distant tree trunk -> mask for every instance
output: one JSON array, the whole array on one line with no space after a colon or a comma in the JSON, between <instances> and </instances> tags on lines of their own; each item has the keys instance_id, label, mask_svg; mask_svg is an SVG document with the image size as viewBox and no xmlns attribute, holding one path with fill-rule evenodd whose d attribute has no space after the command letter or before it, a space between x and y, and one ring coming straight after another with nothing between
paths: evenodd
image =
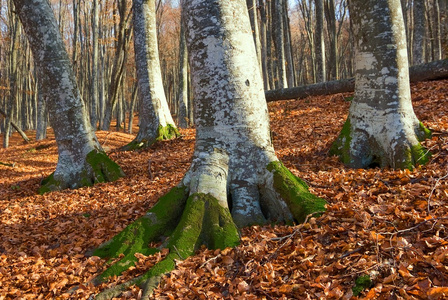
<instances>
[{"instance_id":1,"label":"distant tree trunk","mask_svg":"<svg viewBox=\"0 0 448 300\"><path fill-rule=\"evenodd\" d=\"M179 101L177 117L178 119L178 124L180 128L189 128L188 111L189 106L188 99L188 55L185 38L185 32L183 23L181 23L180 39L179 52L179 64L180 62L179 74L178 103Z\"/></svg>"},{"instance_id":2,"label":"distant tree trunk","mask_svg":"<svg viewBox=\"0 0 448 300\"><path fill-rule=\"evenodd\" d=\"M336 18L335 5L334 0L325 0L324 12L325 10L327 28L329 35L330 48L329 63L328 72L333 79L339 79L339 67L338 38L336 22Z\"/></svg>"},{"instance_id":3,"label":"distant tree trunk","mask_svg":"<svg viewBox=\"0 0 448 300\"><path fill-rule=\"evenodd\" d=\"M316 53L316 82L322 82L326 80L326 73L325 50L324 27L324 6L323 4L324 0L315 0L316 22L315 37L316 47L315 45Z\"/></svg>"},{"instance_id":4,"label":"distant tree trunk","mask_svg":"<svg viewBox=\"0 0 448 300\"><path fill-rule=\"evenodd\" d=\"M428 156L426 151L418 142L428 137L430 133L417 118L413 110L410 91L405 32L400 0L379 1L373 0L351 0L349 8L353 26L356 45L356 72L355 95L350 108L348 118L337 140L333 145L330 152L340 156L341 160L350 167L361 168L372 166L399 168L412 168L416 165L426 163Z\"/></svg>"},{"instance_id":5,"label":"distant tree trunk","mask_svg":"<svg viewBox=\"0 0 448 300\"><path fill-rule=\"evenodd\" d=\"M109 130L112 119L112 115L117 103L120 86L122 81L125 64L125 51L127 51L127 46L130 39L131 33L127 31L126 27L127 23L126 11L127 11L127 0L118 0L118 10L120 17L120 21L118 25L114 30L116 30L117 40L114 59L109 87L108 90L108 99L105 104L105 108L104 117L101 129L104 130Z\"/></svg>"},{"instance_id":6,"label":"distant tree trunk","mask_svg":"<svg viewBox=\"0 0 448 300\"><path fill-rule=\"evenodd\" d=\"M422 64L426 61L424 60L425 54L425 47L424 43L425 37L425 18L426 14L425 5L425 0L413 0L414 5L413 8L414 27L413 42L413 64L415 65Z\"/></svg>"},{"instance_id":7,"label":"distant tree trunk","mask_svg":"<svg viewBox=\"0 0 448 300\"><path fill-rule=\"evenodd\" d=\"M178 131L175 125L168 107L163 85L158 50L155 3L155 0L134 0L133 12L134 32L135 37L134 44L139 97L140 107L139 112L140 124L139 131L135 139L130 143L122 148L124 150L132 150L149 146L159 140L169 139L178 136Z\"/></svg>"},{"instance_id":8,"label":"distant tree trunk","mask_svg":"<svg viewBox=\"0 0 448 300\"><path fill-rule=\"evenodd\" d=\"M265 91L275 87L271 85L272 80L271 79L272 75L269 73L270 69L270 55L267 53L270 53L270 45L268 37L268 20L266 8L265 0L258 0L260 9L260 21L261 19L260 31L262 59L262 71Z\"/></svg>"},{"instance_id":9,"label":"distant tree trunk","mask_svg":"<svg viewBox=\"0 0 448 300\"><path fill-rule=\"evenodd\" d=\"M66 188L75 188L87 185L91 185L97 182L112 181L124 175L119 166L109 159L102 149L88 121L85 108L78 89L73 71L52 10L47 0L14 0L15 8L26 32L33 54L34 60L38 68L38 78L42 80L43 96L47 101L50 119L54 131L59 153L56 171L42 182L41 193Z\"/></svg>"},{"instance_id":10,"label":"distant tree trunk","mask_svg":"<svg viewBox=\"0 0 448 300\"><path fill-rule=\"evenodd\" d=\"M92 3L92 52L91 83L90 110L90 121L93 129L96 130L97 126L98 119L97 115L98 105L98 70L99 66L98 59L98 52L99 44L98 40L99 20L99 15L98 0L93 0Z\"/></svg>"},{"instance_id":11,"label":"distant tree trunk","mask_svg":"<svg viewBox=\"0 0 448 300\"><path fill-rule=\"evenodd\" d=\"M5 116L5 131L3 137L3 147L8 149L9 145L9 140L11 133L11 122L14 122L13 116L15 113L15 109L17 101L17 71L18 65L17 61L19 42L19 34L20 26L18 17L13 12L13 7L9 7L9 35L10 43L8 51L9 55L7 57L7 71L9 82L8 81L9 96L6 101L6 112L1 113Z\"/></svg>"},{"instance_id":12,"label":"distant tree trunk","mask_svg":"<svg viewBox=\"0 0 448 300\"><path fill-rule=\"evenodd\" d=\"M291 32L289 16L289 10L288 1L283 1L284 9L283 19L284 27L284 41L285 55L286 67L287 81L288 87L292 87L296 85L293 54L291 36Z\"/></svg>"},{"instance_id":13,"label":"distant tree trunk","mask_svg":"<svg viewBox=\"0 0 448 300\"><path fill-rule=\"evenodd\" d=\"M251 25L254 41L255 46L257 53L257 57L260 68L261 70L261 46L259 29L258 22L258 13L256 0L246 0L246 2L249 14Z\"/></svg>"},{"instance_id":14,"label":"distant tree trunk","mask_svg":"<svg viewBox=\"0 0 448 300\"><path fill-rule=\"evenodd\" d=\"M276 51L276 56L277 66L276 70L278 77L278 88L286 88L288 87L286 71L285 48L284 47L284 24L283 20L284 10L283 0L273 0L275 14L274 14L272 26L273 26L274 38L274 43Z\"/></svg>"}]
</instances>

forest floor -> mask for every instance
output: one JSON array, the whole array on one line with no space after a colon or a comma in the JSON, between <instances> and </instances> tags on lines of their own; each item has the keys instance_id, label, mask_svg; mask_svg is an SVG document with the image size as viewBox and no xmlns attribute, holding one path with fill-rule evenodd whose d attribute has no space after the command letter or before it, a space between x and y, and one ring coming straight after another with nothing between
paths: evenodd
<instances>
[{"instance_id":1,"label":"forest floor","mask_svg":"<svg viewBox=\"0 0 448 300\"><path fill-rule=\"evenodd\" d=\"M342 94L269 104L274 144L278 156L291 171L308 183L312 192L328 201L328 210L324 215L297 226L255 226L242 230L241 245L233 249L215 250L200 249L196 255L178 263L175 271L165 277L154 295L154 299L356 299L356 293L362 299L440 299L448 296L448 80L420 83L412 86L413 103L419 119L434 132L433 138L423 143L433 154L430 162L413 170L349 169L328 154L329 147L337 136L346 118L350 102ZM160 259L163 253L148 257L139 255L139 263L125 274L96 288L86 283L106 267L105 262L97 257L88 257L86 253L113 236L155 204L158 198L179 182L189 166L194 146L194 130L181 130L182 138L160 143L142 152L117 152L118 148L132 140L133 136L120 132L98 132L98 137L113 159L122 166L127 176L113 183L98 184L93 187L36 195L40 181L54 170L57 160L57 149L50 132L47 140L26 144L14 133L9 149L0 149L0 272L0 299L86 299L99 291L142 273ZM120 299L138 299L142 292L134 286ZM67 292L75 285L80 287L73 295Z\"/></svg>"}]
</instances>

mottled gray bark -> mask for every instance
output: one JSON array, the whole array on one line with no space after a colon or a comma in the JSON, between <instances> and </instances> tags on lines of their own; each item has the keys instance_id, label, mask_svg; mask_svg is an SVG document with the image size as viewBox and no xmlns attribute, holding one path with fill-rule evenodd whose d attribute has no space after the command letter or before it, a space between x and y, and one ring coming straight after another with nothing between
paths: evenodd
<instances>
[{"instance_id":1,"label":"mottled gray bark","mask_svg":"<svg viewBox=\"0 0 448 300\"><path fill-rule=\"evenodd\" d=\"M98 96L99 94L98 89L99 85L98 76L99 62L98 64L99 46L98 36L99 26L99 9L98 0L93 0L92 4L92 58L91 77L90 111L90 118L91 126L95 131L97 127L98 117L97 110L98 112Z\"/></svg>"},{"instance_id":2,"label":"mottled gray bark","mask_svg":"<svg viewBox=\"0 0 448 300\"><path fill-rule=\"evenodd\" d=\"M48 116L45 99L43 97L42 79L38 79L37 86L38 86L37 91L37 106L36 135L36 139L37 141L42 140L46 138L47 130L47 121L48 119L47 114Z\"/></svg>"},{"instance_id":3,"label":"mottled gray bark","mask_svg":"<svg viewBox=\"0 0 448 300\"><path fill-rule=\"evenodd\" d=\"M192 166L183 181L185 185L190 187L191 192L211 193L225 208L229 198L233 220L240 226L271 220L290 220L294 218L286 203L273 186L272 175L267 169L268 165L278 161L271 143L269 125L269 118L255 49L249 20L244 0L183 1L184 16L187 27L187 41L195 103L196 144Z\"/></svg>"},{"instance_id":4,"label":"mottled gray bark","mask_svg":"<svg viewBox=\"0 0 448 300\"><path fill-rule=\"evenodd\" d=\"M421 64L425 62L425 47L424 43L425 39L425 20L426 20L425 16L426 12L425 7L425 0L413 0L413 17L414 21L413 40L413 49L412 53L413 55L413 64L416 65Z\"/></svg>"},{"instance_id":5,"label":"mottled gray bark","mask_svg":"<svg viewBox=\"0 0 448 300\"><path fill-rule=\"evenodd\" d=\"M284 10L283 0L273 0L273 10L274 8L273 22L272 24L273 28L272 30L274 38L274 42L276 53L276 60L277 68L276 68L278 83L278 88L288 88L286 69L285 51L284 44L284 24L283 20Z\"/></svg>"},{"instance_id":6,"label":"mottled gray bark","mask_svg":"<svg viewBox=\"0 0 448 300\"><path fill-rule=\"evenodd\" d=\"M139 110L140 125L138 134L134 140L123 148L125 150L132 150L137 148L146 147L152 144L158 140L168 139L178 135L177 130L168 107L163 84L158 51L157 30L155 0L133 0L134 44L139 101L140 105Z\"/></svg>"},{"instance_id":7,"label":"mottled gray bark","mask_svg":"<svg viewBox=\"0 0 448 300\"><path fill-rule=\"evenodd\" d=\"M188 118L188 110L189 106L188 99L188 56L185 38L185 32L183 24L181 24L180 38L179 51L179 77L178 100L178 111L177 116L178 120L178 124L180 128L188 128L190 121Z\"/></svg>"},{"instance_id":8,"label":"mottled gray bark","mask_svg":"<svg viewBox=\"0 0 448 300\"><path fill-rule=\"evenodd\" d=\"M88 121L86 110L80 95L72 68L53 13L47 0L14 0L15 7L25 30L33 53L33 57L37 67L40 81L42 80L43 96L47 101L47 105L50 116L50 122L53 127L58 148L58 162L55 172L44 181L45 186L40 191L44 192L55 189L76 188L85 185L90 185L96 182L114 180L123 175L121 169L104 154Z\"/></svg>"},{"instance_id":9,"label":"mottled gray bark","mask_svg":"<svg viewBox=\"0 0 448 300\"><path fill-rule=\"evenodd\" d=\"M315 30L315 39L316 47L315 45L316 53L316 82L322 82L326 80L326 71L325 50L324 27L324 0L315 0L316 25Z\"/></svg>"},{"instance_id":10,"label":"mottled gray bark","mask_svg":"<svg viewBox=\"0 0 448 300\"><path fill-rule=\"evenodd\" d=\"M352 21L355 39L356 51L355 61L356 65L355 88L355 95L350 108L348 119L338 139L333 146L331 152L339 155L344 163L355 168L363 168L376 165L381 167L404 168L411 168L417 164L424 164L427 160L427 154L418 141L427 137L429 133L419 121L414 113L411 101L405 33L400 0L379 1L351 0L350 5L350 14Z\"/></svg>"}]
</instances>

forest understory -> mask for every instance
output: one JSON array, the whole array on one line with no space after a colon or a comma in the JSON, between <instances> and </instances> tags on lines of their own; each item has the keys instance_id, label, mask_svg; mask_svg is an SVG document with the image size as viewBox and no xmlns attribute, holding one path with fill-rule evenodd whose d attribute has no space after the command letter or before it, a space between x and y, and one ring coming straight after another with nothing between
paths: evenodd
<instances>
[{"instance_id":1,"label":"forest understory","mask_svg":"<svg viewBox=\"0 0 448 300\"><path fill-rule=\"evenodd\" d=\"M309 218L306 223L295 226L256 226L242 229L241 245L233 249L214 250L200 249L196 255L178 263L176 270L165 276L152 298L157 299L440 299L448 296L448 80L412 84L413 103L418 118L433 131L433 137L423 143L432 153L430 162L413 170L349 169L328 154L331 143L336 139L347 116L350 94L341 94L269 103L273 141L277 155L290 170L309 184L311 191L328 202L328 211L319 218ZM190 165L194 144L194 129L181 130L181 138L158 143L149 149L138 152L119 152L119 148L133 140L134 135L113 131L97 131L98 139L108 153L123 169L127 176L116 181L79 189L37 195L40 181L54 171L57 160L57 147L50 131L47 140L25 144L17 133L12 136L9 149L0 149L0 299L86 299L102 290L141 274L163 258L167 251L148 257L140 255L138 264L123 275L97 287L87 283L107 267L105 261L88 255L91 250L112 237L154 205L158 198L179 182ZM122 295L122 299L139 299L141 292L136 286ZM80 287L70 295L69 290L76 286ZM26 133L33 139L33 132Z\"/></svg>"}]
</instances>

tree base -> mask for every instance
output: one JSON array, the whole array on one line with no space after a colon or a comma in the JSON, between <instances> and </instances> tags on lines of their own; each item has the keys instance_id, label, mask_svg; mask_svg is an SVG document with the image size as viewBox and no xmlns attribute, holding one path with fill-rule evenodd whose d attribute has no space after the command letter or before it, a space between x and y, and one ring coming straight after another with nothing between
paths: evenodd
<instances>
[{"instance_id":1,"label":"tree base","mask_svg":"<svg viewBox=\"0 0 448 300\"><path fill-rule=\"evenodd\" d=\"M110 241L105 243L95 250L93 254L105 258L113 259L123 255L122 259L114 263L93 281L94 285L105 281L109 277L119 275L133 265L137 260L134 253L140 253L147 255L157 252L162 248L167 248L169 252L166 257L141 276L107 290L97 295L96 299L110 299L117 296L132 285L137 285L144 289L144 294L150 293L157 285L161 277L175 268L175 261L185 259L193 254L202 244L211 249L223 249L236 246L240 241L239 231L227 205L210 194L198 191L192 193L189 184L193 186L198 183L184 178L183 185L174 188L164 196L160 198L156 205L143 216L128 226ZM285 215L302 223L310 214L320 214L324 212L326 202L310 193L305 183L294 175L278 160L269 164L266 171L267 183L270 187L265 192L269 195L265 201L271 196L276 199L263 208L273 210L272 216L274 220L286 220ZM204 176L202 180L201 190L214 187L206 180L217 177ZM147 247L152 242L162 242L161 246L156 249Z\"/></svg>"},{"instance_id":2,"label":"tree base","mask_svg":"<svg viewBox=\"0 0 448 300\"><path fill-rule=\"evenodd\" d=\"M104 182L111 182L116 180L121 177L125 176L121 168L102 151L93 150L87 154L84 167L80 174L74 174L70 176L65 176L72 179L66 180L57 178L54 172L46 178L42 180L40 189L38 191L41 195L48 192L70 188L74 189L85 186L91 186L97 183Z\"/></svg>"},{"instance_id":3,"label":"tree base","mask_svg":"<svg viewBox=\"0 0 448 300\"><path fill-rule=\"evenodd\" d=\"M413 145L408 139L404 138L401 140L398 138L394 140L395 145L392 149L393 153L388 153L387 149L392 147L388 145L381 145L374 136L370 136L364 131L355 131L350 122L350 118L347 118L339 136L332 145L329 151L329 155L334 155L339 157L342 163L352 168L389 167L397 169L412 169L418 165L422 165L427 163L431 155L419 142L431 137L431 131L420 122L415 130L413 139L416 141ZM357 151L353 150L352 140L357 133Z\"/></svg>"},{"instance_id":4,"label":"tree base","mask_svg":"<svg viewBox=\"0 0 448 300\"><path fill-rule=\"evenodd\" d=\"M120 150L125 151L134 151L144 149L149 147L155 143L159 141L168 140L176 138L180 136L178 129L173 125L169 124L164 127L160 126L158 127L156 135L154 137L144 138L143 134L139 133L135 139L128 144L122 147Z\"/></svg>"},{"instance_id":5,"label":"tree base","mask_svg":"<svg viewBox=\"0 0 448 300\"><path fill-rule=\"evenodd\" d=\"M161 247L170 249L168 255L144 274L130 281L100 293L95 299L110 299L117 296L131 285L138 285L144 289L145 293L149 293L148 289L156 288L161 276L175 269L175 260L184 259L192 255L202 244L214 249L223 249L227 247L233 247L239 244L239 233L231 218L229 211L221 207L216 199L209 195L197 193L187 197L186 188L175 187L167 194L161 198L158 202L148 213L131 224L109 242L105 243L95 250L93 254L102 257L115 258L123 253L125 257L111 266L94 280L93 284L99 284L109 277L120 274L136 262L135 253L142 253L146 255L159 251L159 249L151 249L147 246L150 242L159 240L166 235L170 236L163 243ZM174 229L173 224L178 224Z\"/></svg>"}]
</instances>

